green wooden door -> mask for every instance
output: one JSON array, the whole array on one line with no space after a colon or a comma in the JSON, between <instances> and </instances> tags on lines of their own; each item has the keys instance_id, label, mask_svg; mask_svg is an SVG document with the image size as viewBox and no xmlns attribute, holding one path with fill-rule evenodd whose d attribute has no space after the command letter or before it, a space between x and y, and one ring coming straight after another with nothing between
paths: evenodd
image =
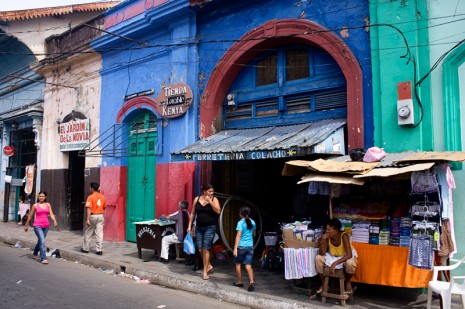
<instances>
[{"instance_id":1,"label":"green wooden door","mask_svg":"<svg viewBox=\"0 0 465 309\"><path fill-rule=\"evenodd\" d=\"M131 135L129 139L128 154L129 152L128 165L128 188L126 208L126 241L136 242L136 227L134 222L149 220L153 220L155 215L155 202L156 152L157 136L156 127L153 119L155 116L148 112L142 115L131 122Z\"/></svg>"}]
</instances>

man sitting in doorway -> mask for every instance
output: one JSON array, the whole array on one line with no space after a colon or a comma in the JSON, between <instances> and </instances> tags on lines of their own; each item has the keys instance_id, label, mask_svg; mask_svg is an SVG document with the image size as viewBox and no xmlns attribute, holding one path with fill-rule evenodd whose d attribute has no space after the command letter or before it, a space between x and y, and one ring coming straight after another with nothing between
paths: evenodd
<instances>
[{"instance_id":1,"label":"man sitting in doorway","mask_svg":"<svg viewBox=\"0 0 465 309\"><path fill-rule=\"evenodd\" d=\"M161 250L160 261L166 264L169 262L169 246L172 244L183 243L186 232L189 220L188 203L185 199L179 202L179 210L174 213L167 216L163 215L161 216L167 220L171 220L176 221L176 232L169 235L164 236L162 239L162 246Z\"/></svg>"}]
</instances>

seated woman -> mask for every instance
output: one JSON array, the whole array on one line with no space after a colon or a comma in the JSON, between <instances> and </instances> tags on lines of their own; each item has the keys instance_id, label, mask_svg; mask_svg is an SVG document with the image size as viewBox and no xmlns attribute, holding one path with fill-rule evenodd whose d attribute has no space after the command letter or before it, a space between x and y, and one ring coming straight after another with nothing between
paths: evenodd
<instances>
[{"instance_id":1,"label":"seated woman","mask_svg":"<svg viewBox=\"0 0 465 309\"><path fill-rule=\"evenodd\" d=\"M348 234L341 231L342 227L342 223L336 219L330 219L327 225L325 234L321 238L319 249L319 253L316 257L315 263L317 271L323 284L323 270L325 265L330 268L330 272L333 273L335 269L345 268L346 276L346 294L348 295L352 294L351 278L355 272L358 262L356 251L353 247ZM323 289L323 285L322 285L311 298L314 299L322 293Z\"/></svg>"}]
</instances>

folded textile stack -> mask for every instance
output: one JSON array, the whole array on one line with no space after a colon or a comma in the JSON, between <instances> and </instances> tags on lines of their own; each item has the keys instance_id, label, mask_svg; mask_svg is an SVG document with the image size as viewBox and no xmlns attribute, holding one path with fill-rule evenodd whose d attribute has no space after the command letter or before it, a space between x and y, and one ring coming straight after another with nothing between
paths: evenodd
<instances>
[{"instance_id":1,"label":"folded textile stack","mask_svg":"<svg viewBox=\"0 0 465 309\"><path fill-rule=\"evenodd\" d=\"M400 246L404 247L408 247L409 246L409 242L411 230L410 223L411 225L411 221L409 217L403 217L401 218L400 227Z\"/></svg>"},{"instance_id":2,"label":"folded textile stack","mask_svg":"<svg viewBox=\"0 0 465 309\"><path fill-rule=\"evenodd\" d=\"M379 237L380 229L379 225L377 221L374 221L369 227L369 244L379 244Z\"/></svg>"},{"instance_id":3,"label":"folded textile stack","mask_svg":"<svg viewBox=\"0 0 465 309\"><path fill-rule=\"evenodd\" d=\"M369 243L369 230L370 222L368 221L358 221L352 224L352 241L355 242L365 243Z\"/></svg>"},{"instance_id":4,"label":"folded textile stack","mask_svg":"<svg viewBox=\"0 0 465 309\"><path fill-rule=\"evenodd\" d=\"M399 217L395 218L392 218L389 223L390 223L390 230L389 245L395 246L399 246L400 244L401 228L400 226L401 222L401 218Z\"/></svg>"}]
</instances>

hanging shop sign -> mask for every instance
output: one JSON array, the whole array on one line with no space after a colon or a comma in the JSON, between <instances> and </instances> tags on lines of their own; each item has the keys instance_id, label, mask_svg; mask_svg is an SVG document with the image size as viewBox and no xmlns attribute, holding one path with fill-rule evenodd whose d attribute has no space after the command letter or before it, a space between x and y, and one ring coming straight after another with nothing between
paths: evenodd
<instances>
[{"instance_id":1,"label":"hanging shop sign","mask_svg":"<svg viewBox=\"0 0 465 309\"><path fill-rule=\"evenodd\" d=\"M61 123L59 129L59 143L61 151L74 151L81 150L89 148L90 140L90 119L77 119L72 121Z\"/></svg>"},{"instance_id":2,"label":"hanging shop sign","mask_svg":"<svg viewBox=\"0 0 465 309\"><path fill-rule=\"evenodd\" d=\"M3 149L4 156L5 155L9 157L13 155L15 150L13 146L6 145Z\"/></svg>"},{"instance_id":3,"label":"hanging shop sign","mask_svg":"<svg viewBox=\"0 0 465 309\"><path fill-rule=\"evenodd\" d=\"M160 94L156 100L156 107L157 111L162 117L167 118L175 118L181 116L186 113L190 106L191 105L193 96L192 91L188 85L181 83L165 87Z\"/></svg>"},{"instance_id":4,"label":"hanging shop sign","mask_svg":"<svg viewBox=\"0 0 465 309\"><path fill-rule=\"evenodd\" d=\"M35 167L33 163L32 165L30 165L26 166L25 171L25 183L26 181L24 191L27 195L30 195L32 193L34 181L34 173Z\"/></svg>"}]
</instances>

